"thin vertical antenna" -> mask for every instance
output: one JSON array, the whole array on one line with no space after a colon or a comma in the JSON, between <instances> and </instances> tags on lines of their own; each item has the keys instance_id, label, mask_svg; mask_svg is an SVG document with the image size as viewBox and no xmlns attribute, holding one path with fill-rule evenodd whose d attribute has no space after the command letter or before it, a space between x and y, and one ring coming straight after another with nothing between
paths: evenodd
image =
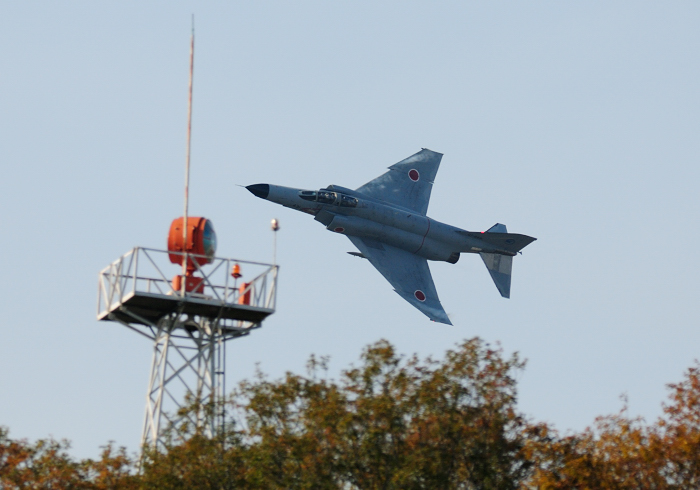
<instances>
[{"instance_id":1,"label":"thin vertical antenna","mask_svg":"<svg viewBox=\"0 0 700 490\"><path fill-rule=\"evenodd\" d=\"M273 265L276 265L277 243L277 232L280 228L279 221L276 219L272 219L271 222L271 228L273 232Z\"/></svg>"},{"instance_id":2,"label":"thin vertical antenna","mask_svg":"<svg viewBox=\"0 0 700 490\"><path fill-rule=\"evenodd\" d=\"M277 243L277 235L276 230L273 230L273 265L276 265Z\"/></svg>"},{"instance_id":3,"label":"thin vertical antenna","mask_svg":"<svg viewBox=\"0 0 700 490\"><path fill-rule=\"evenodd\" d=\"M190 58L189 88L188 109L187 137L186 148L186 171L185 180L184 203L183 236L183 248L185 253L183 263L183 275L186 276L188 262L186 249L187 245L188 207L189 183L190 167L191 133L192 100L194 53L194 13L192 16L192 30L191 35ZM182 286L182 291L184 295L186 281L183 277Z\"/></svg>"}]
</instances>

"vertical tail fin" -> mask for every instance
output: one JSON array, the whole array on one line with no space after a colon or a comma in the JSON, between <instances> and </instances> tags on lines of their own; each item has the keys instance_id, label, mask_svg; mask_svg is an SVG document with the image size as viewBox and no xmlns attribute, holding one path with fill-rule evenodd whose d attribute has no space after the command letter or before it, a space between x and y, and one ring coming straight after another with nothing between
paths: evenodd
<instances>
[{"instance_id":1,"label":"vertical tail fin","mask_svg":"<svg viewBox=\"0 0 700 490\"><path fill-rule=\"evenodd\" d=\"M529 244L537 239L526 235L516 234L509 234L505 225L497 223L485 232L480 233L476 237L494 246L493 250L501 251L504 254L494 253L480 253L483 260L497 288L502 296L506 298L510 298L511 277L512 269L513 255L517 253Z\"/></svg>"},{"instance_id":2,"label":"vertical tail fin","mask_svg":"<svg viewBox=\"0 0 700 490\"><path fill-rule=\"evenodd\" d=\"M480 253L481 256L494 282L502 297L509 298L510 293L512 266L512 257L498 254ZM507 233L506 225L498 223L488 229L486 233Z\"/></svg>"},{"instance_id":3,"label":"vertical tail fin","mask_svg":"<svg viewBox=\"0 0 700 490\"><path fill-rule=\"evenodd\" d=\"M509 298L510 294L511 281L512 263L513 257L508 255L495 254L489 253L480 253L481 256L492 278L502 297Z\"/></svg>"},{"instance_id":4,"label":"vertical tail fin","mask_svg":"<svg viewBox=\"0 0 700 490\"><path fill-rule=\"evenodd\" d=\"M507 233L507 229L506 225L500 223L496 223L495 225L490 228L485 232L489 233Z\"/></svg>"}]
</instances>

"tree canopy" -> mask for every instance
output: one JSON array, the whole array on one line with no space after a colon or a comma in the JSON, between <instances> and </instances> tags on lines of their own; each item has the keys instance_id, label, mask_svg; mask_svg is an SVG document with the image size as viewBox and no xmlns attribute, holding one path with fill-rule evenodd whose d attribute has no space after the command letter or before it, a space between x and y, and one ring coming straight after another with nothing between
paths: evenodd
<instances>
[{"instance_id":1,"label":"tree canopy","mask_svg":"<svg viewBox=\"0 0 700 490\"><path fill-rule=\"evenodd\" d=\"M40 440L34 443L10 438L7 429L0 429L0 488L173 489L197 488L304 489L478 489L651 488L675 489L700 487L700 364L688 369L681 383L669 385L670 396L662 418L651 424L627 416L626 406L617 414L598 418L591 429L562 435L546 423L529 420L517 410L516 377L525 365L516 355L509 356L476 338L459 343L439 360L400 355L388 341L380 341L364 349L360 364L343 371L338 381L327 377L327 358L310 358L306 375L288 373L280 380L271 380L260 372L254 379L241 383L227 401L227 420L221 434L211 440L194 427L171 427L177 435L164 451L145 450L141 461L107 445L99 460L74 461L69 454L67 441Z\"/></svg>"}]
</instances>

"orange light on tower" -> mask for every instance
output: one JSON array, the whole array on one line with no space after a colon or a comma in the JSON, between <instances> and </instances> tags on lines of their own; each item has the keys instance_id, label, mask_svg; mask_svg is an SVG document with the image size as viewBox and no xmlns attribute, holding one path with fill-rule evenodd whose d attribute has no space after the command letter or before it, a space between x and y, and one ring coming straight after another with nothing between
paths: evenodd
<instances>
[{"instance_id":1,"label":"orange light on tower","mask_svg":"<svg viewBox=\"0 0 700 490\"><path fill-rule=\"evenodd\" d=\"M236 263L235 263L232 268L231 276L236 280L242 277L241 269L240 264Z\"/></svg>"},{"instance_id":2,"label":"orange light on tower","mask_svg":"<svg viewBox=\"0 0 700 490\"><path fill-rule=\"evenodd\" d=\"M245 282L239 286L239 293L238 304L243 305L250 305L251 299L251 290L252 286L251 283Z\"/></svg>"},{"instance_id":3,"label":"orange light on tower","mask_svg":"<svg viewBox=\"0 0 700 490\"><path fill-rule=\"evenodd\" d=\"M217 240L212 221L202 217L188 217L186 234L184 228L184 218L180 217L174 220L171 225L168 237L168 246L169 258L172 263L183 265L186 255L187 259L185 278L185 292L203 293L204 284L202 279L194 276L195 269L211 262L216 252ZM178 291L182 290L182 275L177 275L173 280L173 290Z\"/></svg>"}]
</instances>

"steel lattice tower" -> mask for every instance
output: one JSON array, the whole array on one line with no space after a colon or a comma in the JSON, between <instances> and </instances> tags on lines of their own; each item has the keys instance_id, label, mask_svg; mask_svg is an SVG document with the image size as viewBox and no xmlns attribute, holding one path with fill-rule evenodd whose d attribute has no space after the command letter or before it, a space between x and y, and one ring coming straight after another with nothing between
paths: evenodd
<instances>
[{"instance_id":1,"label":"steel lattice tower","mask_svg":"<svg viewBox=\"0 0 700 490\"><path fill-rule=\"evenodd\" d=\"M219 258L213 258L207 268L196 267L204 285L198 293L173 290L172 282L162 271L168 266L168 251L136 247L100 272L98 291L98 320L117 322L150 339L154 347L146 400L146 408L141 442L143 447L162 448L169 428L173 428L172 435L185 424L212 438L223 425L222 403L225 395L225 347L227 341L243 336L260 327L264 319L275 311L278 265ZM234 265L247 269L250 280L239 284L229 273Z\"/></svg>"}]
</instances>

